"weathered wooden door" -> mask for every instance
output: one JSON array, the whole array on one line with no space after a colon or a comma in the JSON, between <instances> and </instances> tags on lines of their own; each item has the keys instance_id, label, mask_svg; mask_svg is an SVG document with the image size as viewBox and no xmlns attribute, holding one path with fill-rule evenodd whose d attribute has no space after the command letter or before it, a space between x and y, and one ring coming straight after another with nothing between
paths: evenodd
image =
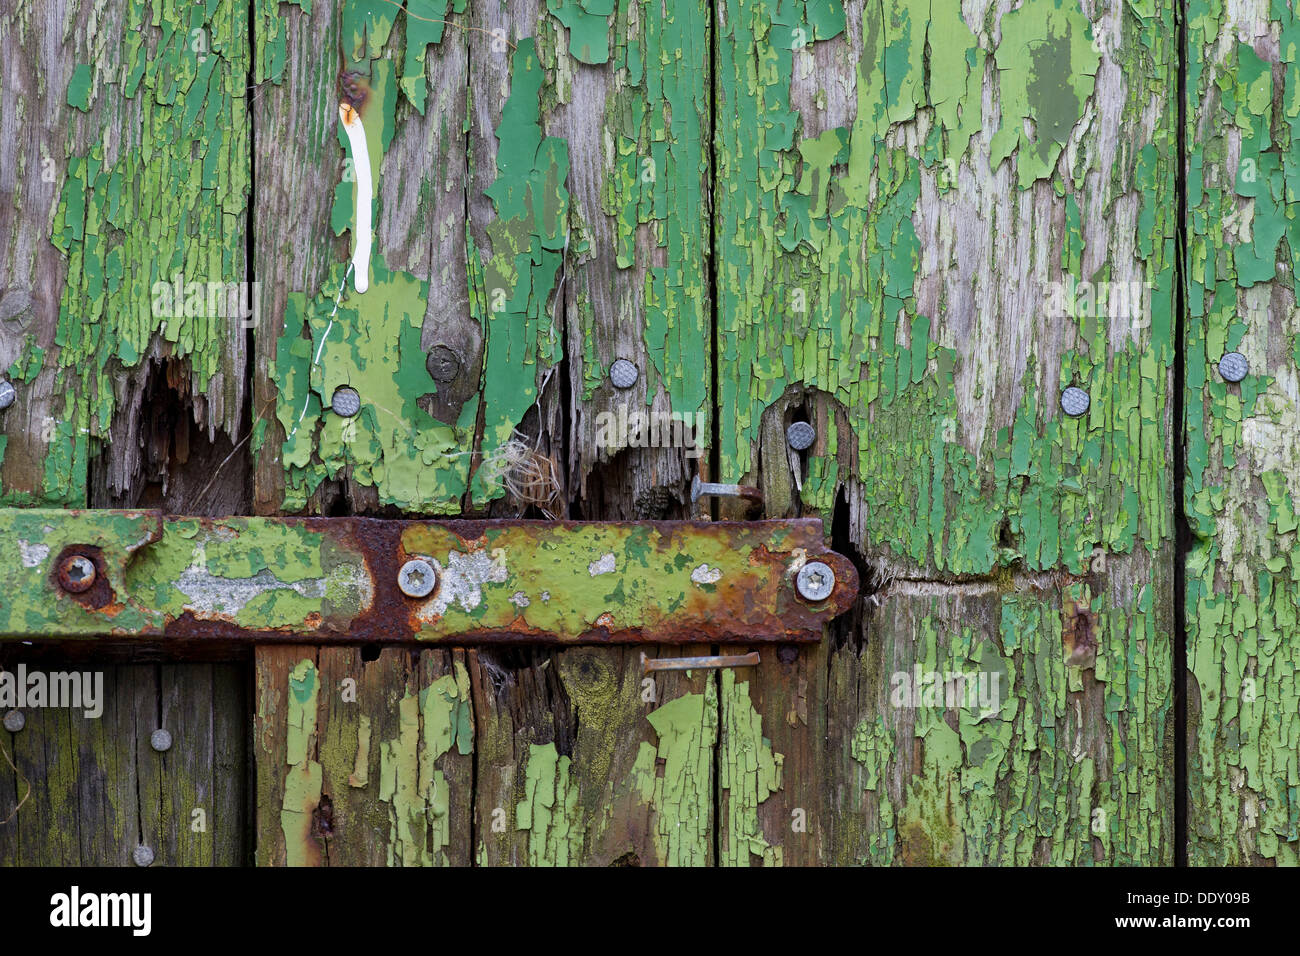
<instances>
[{"instance_id":1,"label":"weathered wooden door","mask_svg":"<svg viewBox=\"0 0 1300 956\"><path fill-rule=\"evenodd\" d=\"M1284 0L1126 0L496 0L0 1L0 366L8 368L0 467L4 508L154 508L190 515L459 516L631 521L816 516L863 582L857 605L813 647L763 646L758 667L645 674L641 655L710 653L701 647L437 648L88 641L0 647L0 663L104 672L103 715L30 707L0 739L0 862L129 864L1105 864L1297 862L1297 390L1300 332L1295 305L1296 15ZM694 477L758 486L763 502L690 496Z\"/></svg>"}]
</instances>

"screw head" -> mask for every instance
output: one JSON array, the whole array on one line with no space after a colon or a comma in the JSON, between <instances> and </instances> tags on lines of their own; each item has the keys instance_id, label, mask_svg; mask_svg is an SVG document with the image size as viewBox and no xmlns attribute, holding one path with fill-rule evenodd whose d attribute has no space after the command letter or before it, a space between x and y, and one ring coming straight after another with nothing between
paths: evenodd
<instances>
[{"instance_id":1,"label":"screw head","mask_svg":"<svg viewBox=\"0 0 1300 956\"><path fill-rule=\"evenodd\" d=\"M153 863L155 858L153 850L148 846L141 844L136 847L132 852L132 859L135 864L141 867L148 867Z\"/></svg>"},{"instance_id":2,"label":"screw head","mask_svg":"<svg viewBox=\"0 0 1300 956\"><path fill-rule=\"evenodd\" d=\"M1063 390L1060 397L1060 405L1065 414L1072 417L1077 417L1086 413L1090 405L1090 397L1088 392L1081 388L1074 386L1070 386Z\"/></svg>"},{"instance_id":3,"label":"screw head","mask_svg":"<svg viewBox=\"0 0 1300 956\"><path fill-rule=\"evenodd\" d=\"M3 728L11 733L16 733L22 730L25 726L25 715L20 711L15 709L9 711L4 715L3 722Z\"/></svg>"},{"instance_id":4,"label":"screw head","mask_svg":"<svg viewBox=\"0 0 1300 956\"><path fill-rule=\"evenodd\" d=\"M436 573L430 562L419 558L406 561L399 572L398 579L399 588L406 596L414 598L422 598L427 596L433 591L436 584Z\"/></svg>"},{"instance_id":5,"label":"screw head","mask_svg":"<svg viewBox=\"0 0 1300 956\"><path fill-rule=\"evenodd\" d=\"M827 564L817 561L811 561L802 566L796 576L796 588L801 597L809 601L821 601L830 596L835 586L835 577L833 569Z\"/></svg>"},{"instance_id":6,"label":"screw head","mask_svg":"<svg viewBox=\"0 0 1300 956\"><path fill-rule=\"evenodd\" d=\"M454 350L444 345L436 345L430 351L426 360L426 367L431 377L437 382L446 383L455 379L460 370L461 360Z\"/></svg>"},{"instance_id":7,"label":"screw head","mask_svg":"<svg viewBox=\"0 0 1300 956\"><path fill-rule=\"evenodd\" d=\"M8 409L16 400L17 392L13 384L7 380L0 380L0 410Z\"/></svg>"},{"instance_id":8,"label":"screw head","mask_svg":"<svg viewBox=\"0 0 1300 956\"><path fill-rule=\"evenodd\" d=\"M614 361L610 367L609 374L610 379L616 388L623 389L631 388L638 380L639 372L635 364L628 360L620 358Z\"/></svg>"},{"instance_id":9,"label":"screw head","mask_svg":"<svg viewBox=\"0 0 1300 956\"><path fill-rule=\"evenodd\" d=\"M359 412L361 403L360 396L356 389L349 386L341 386L334 391L331 400L331 407L334 413L342 417L353 417Z\"/></svg>"},{"instance_id":10,"label":"screw head","mask_svg":"<svg viewBox=\"0 0 1300 956\"><path fill-rule=\"evenodd\" d=\"M1249 363L1245 356L1239 352L1228 352L1223 355L1218 364L1218 369L1221 376L1225 381L1233 383L1242 381L1249 372Z\"/></svg>"},{"instance_id":11,"label":"screw head","mask_svg":"<svg viewBox=\"0 0 1300 956\"><path fill-rule=\"evenodd\" d=\"M168 751L172 745L172 735L165 729L157 729L151 734L150 741L151 746L155 751L160 753Z\"/></svg>"},{"instance_id":12,"label":"screw head","mask_svg":"<svg viewBox=\"0 0 1300 956\"><path fill-rule=\"evenodd\" d=\"M811 447L816 437L816 430L809 422L793 422L788 428L786 434L788 445L796 451L803 451Z\"/></svg>"},{"instance_id":13,"label":"screw head","mask_svg":"<svg viewBox=\"0 0 1300 956\"><path fill-rule=\"evenodd\" d=\"M90 589L95 582L97 575L95 565L91 559L81 554L71 554L62 561L59 570L59 581L62 588L70 593L82 593Z\"/></svg>"}]
</instances>

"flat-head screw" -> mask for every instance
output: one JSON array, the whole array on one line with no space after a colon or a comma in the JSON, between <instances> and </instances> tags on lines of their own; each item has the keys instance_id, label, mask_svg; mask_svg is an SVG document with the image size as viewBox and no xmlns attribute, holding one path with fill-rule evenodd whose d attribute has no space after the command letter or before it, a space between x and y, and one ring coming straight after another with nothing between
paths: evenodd
<instances>
[{"instance_id":1,"label":"flat-head screw","mask_svg":"<svg viewBox=\"0 0 1300 956\"><path fill-rule=\"evenodd\" d=\"M692 480L691 493L691 500L694 505L701 496L715 496L742 497L759 501L764 500L760 489L751 486L706 482L702 482L697 474Z\"/></svg>"},{"instance_id":2,"label":"flat-head screw","mask_svg":"<svg viewBox=\"0 0 1300 956\"><path fill-rule=\"evenodd\" d=\"M25 715L19 710L9 710L4 716L3 721L3 728L11 733L16 733L22 730L25 726Z\"/></svg>"},{"instance_id":3,"label":"flat-head screw","mask_svg":"<svg viewBox=\"0 0 1300 956\"><path fill-rule=\"evenodd\" d=\"M1225 381L1233 383L1242 381L1249 372L1249 363L1245 356L1238 352L1228 352L1223 355L1218 364L1218 369L1221 376Z\"/></svg>"},{"instance_id":4,"label":"flat-head screw","mask_svg":"<svg viewBox=\"0 0 1300 956\"><path fill-rule=\"evenodd\" d=\"M406 561L399 572L398 579L399 588L406 596L414 598L424 598L432 592L436 584L436 572L429 562L419 558Z\"/></svg>"},{"instance_id":5,"label":"flat-head screw","mask_svg":"<svg viewBox=\"0 0 1300 956\"><path fill-rule=\"evenodd\" d=\"M823 562L815 561L807 563L801 567L796 576L796 587L800 596L809 601L822 601L830 596L835 586L835 577L833 569Z\"/></svg>"},{"instance_id":6,"label":"flat-head screw","mask_svg":"<svg viewBox=\"0 0 1300 956\"><path fill-rule=\"evenodd\" d=\"M811 447L816 437L816 430L810 423L799 421L791 424L787 429L786 436L789 447L797 451L803 451Z\"/></svg>"},{"instance_id":7,"label":"flat-head screw","mask_svg":"<svg viewBox=\"0 0 1300 956\"><path fill-rule=\"evenodd\" d=\"M153 863L155 858L154 853L151 848L142 844L134 848L132 855L132 860L137 866L144 867L148 867Z\"/></svg>"},{"instance_id":8,"label":"flat-head screw","mask_svg":"<svg viewBox=\"0 0 1300 956\"><path fill-rule=\"evenodd\" d=\"M621 358L614 361L610 367L609 374L610 379L616 388L623 389L631 388L638 380L639 372L636 366L631 361Z\"/></svg>"},{"instance_id":9,"label":"flat-head screw","mask_svg":"<svg viewBox=\"0 0 1300 956\"><path fill-rule=\"evenodd\" d=\"M1060 398L1060 404L1063 411L1071 417L1077 417L1086 413L1090 405L1090 397L1088 392L1081 388L1074 386L1070 386L1062 391Z\"/></svg>"},{"instance_id":10,"label":"flat-head screw","mask_svg":"<svg viewBox=\"0 0 1300 956\"><path fill-rule=\"evenodd\" d=\"M172 735L165 729L157 729L151 734L150 741L151 747L157 752L166 752L172 747Z\"/></svg>"},{"instance_id":11,"label":"flat-head screw","mask_svg":"<svg viewBox=\"0 0 1300 956\"><path fill-rule=\"evenodd\" d=\"M16 389L10 381L6 380L0 380L0 410L7 409L15 402L17 393Z\"/></svg>"},{"instance_id":12,"label":"flat-head screw","mask_svg":"<svg viewBox=\"0 0 1300 956\"><path fill-rule=\"evenodd\" d=\"M63 589L72 593L82 593L90 589L96 579L96 570L93 561L89 558L80 554L73 554L65 557L60 566L58 574L60 584Z\"/></svg>"},{"instance_id":13,"label":"flat-head screw","mask_svg":"<svg viewBox=\"0 0 1300 956\"><path fill-rule=\"evenodd\" d=\"M437 382L446 383L455 379L459 372L462 361L454 350L444 345L436 345L430 351L426 360L426 367L431 377Z\"/></svg>"},{"instance_id":14,"label":"flat-head screw","mask_svg":"<svg viewBox=\"0 0 1300 956\"><path fill-rule=\"evenodd\" d=\"M341 386L334 391L331 401L331 407L334 413L342 417L354 417L359 411L361 403L359 392L350 386Z\"/></svg>"}]
</instances>

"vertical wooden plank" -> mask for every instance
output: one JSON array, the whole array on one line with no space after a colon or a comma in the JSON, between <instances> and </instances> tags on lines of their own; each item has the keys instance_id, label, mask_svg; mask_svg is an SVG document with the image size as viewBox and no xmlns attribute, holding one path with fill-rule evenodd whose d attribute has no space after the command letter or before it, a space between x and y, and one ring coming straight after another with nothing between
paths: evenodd
<instances>
[{"instance_id":1,"label":"vertical wooden plank","mask_svg":"<svg viewBox=\"0 0 1300 956\"><path fill-rule=\"evenodd\" d=\"M29 797L0 831L0 859L7 865L133 866L136 848L148 848L154 865L243 865L248 854L244 789L248 769L244 756L246 709L242 685L245 673L240 665L112 665L93 659L66 660L47 653L35 658L6 654L5 669L15 673L19 659L30 672L80 674L87 690L101 674L100 714L80 708L30 706L22 709L26 725L0 742L17 769L0 758L5 780L0 795L0 819L8 818L31 784ZM172 733L171 750L155 752L149 740L160 724Z\"/></svg>"},{"instance_id":2,"label":"vertical wooden plank","mask_svg":"<svg viewBox=\"0 0 1300 956\"><path fill-rule=\"evenodd\" d=\"M474 445L483 333L480 314L471 311L466 270L466 81L468 41L460 18L441 24L434 4L421 4L422 21L387 6L350 2L317 5L309 16L292 10L282 25L286 33L282 62L272 55L257 108L257 129L267 130L255 150L259 198L255 260L262 287L264 322L257 332L256 402L262 417L254 442L258 455L256 506L261 513L290 510L367 512L391 505L448 513L459 511ZM374 189L372 266L376 271L365 294L343 280L355 241L357 163L340 125L340 60L352 91L369 90L361 109L369 135L367 157ZM347 420L329 410L334 390L344 384L358 391L363 411ZM340 56L320 58L321 49L339 50Z\"/></svg>"},{"instance_id":3,"label":"vertical wooden plank","mask_svg":"<svg viewBox=\"0 0 1300 956\"><path fill-rule=\"evenodd\" d=\"M710 305L707 238L709 92L706 69L711 27L708 6L622 0L606 15L570 3L476 9L471 36L471 232L477 247L494 257L513 228L493 198L510 174L513 110L534 107L513 99L521 83L521 61L494 51L492 40L502 36L517 46L533 35L545 70L538 115L544 134L567 144L569 229L556 306L565 362L539 391L536 425L524 418L535 444L565 463L563 494L551 511L585 519L684 518L684 490L698 467L709 424ZM713 860L713 756L718 720L715 681L709 674L642 674L640 650L584 648L558 652L480 651L472 656L479 734L476 858L485 864L703 864ZM638 369L634 387L617 389L607 375L614 360L625 359ZM490 361L498 317L489 333L488 389L501 374ZM482 281L490 302L494 268L488 257ZM636 416L658 416L654 439Z\"/></svg>"},{"instance_id":4,"label":"vertical wooden plank","mask_svg":"<svg viewBox=\"0 0 1300 956\"><path fill-rule=\"evenodd\" d=\"M248 5L226 0L202 6L131 1L74 3L9 6L0 20L0 85L8 105L0 122L0 182L6 278L0 285L0 360L17 392L15 403L0 415L0 500L5 505L84 507L158 506L189 513L243 511L248 506L238 439L246 437L247 225L249 150L245 84L251 57ZM239 786L212 787L214 749L242 745L241 719L238 671L199 664L175 668L180 685L212 689L177 712L187 743L160 773L140 762L158 758L138 736L142 726L156 723L161 690L154 667L118 668L109 660L21 654L13 647L5 659L49 670L105 671L109 711L98 721L33 710L13 743L20 770L43 785L11 825L23 861L130 865L135 846L148 845L161 863L238 863L244 858L244 809L238 802ZM184 805L202 793L222 820L220 831L192 832Z\"/></svg>"},{"instance_id":5,"label":"vertical wooden plank","mask_svg":"<svg viewBox=\"0 0 1300 956\"><path fill-rule=\"evenodd\" d=\"M866 590L860 612L797 662L724 683L723 712L758 706L754 731L725 738L719 764L746 768L719 827L740 837L727 862L1171 862L1173 821L1171 675L1173 520L1169 391L1173 368L1175 45L1172 11L1153 4L1106 5L1054 0L969 5L909 3L783 6L758 0L729 0L718 7L716 230L721 481L761 476L770 513L822 513L836 547L856 553ZM766 737L784 766L816 767L834 785L821 788L783 773L782 787L757 804L771 776L751 742ZM824 704L828 750L819 761L821 718L788 722L800 677ZM784 427L805 418L817 428L816 444L792 462ZM953 690L997 678L1002 694L989 708ZM1071 384L1090 393L1086 416L1066 416L1059 396ZM791 814L808 801L810 837L790 833Z\"/></svg>"},{"instance_id":6,"label":"vertical wooden plank","mask_svg":"<svg viewBox=\"0 0 1300 956\"><path fill-rule=\"evenodd\" d=\"M251 767L246 751L249 704L244 686L246 669L243 665L185 663L156 666L156 690L154 696L137 695L134 758L139 769L139 808L143 842L153 850L155 865L241 866L248 862L246 795ZM170 747L159 752L152 737L160 729L170 736Z\"/></svg>"},{"instance_id":7,"label":"vertical wooden plank","mask_svg":"<svg viewBox=\"0 0 1300 956\"><path fill-rule=\"evenodd\" d=\"M1187 95L1188 321L1186 339L1186 464L1184 502L1190 535L1186 558L1188 858L1192 865L1294 865L1300 861L1297 732L1297 609L1295 513L1300 471L1295 452L1299 326L1295 310L1300 249L1292 219L1292 185L1300 170L1294 101L1299 81L1295 50L1300 24L1290 4L1262 2L1233 5L1196 0L1187 5L1188 50ZM1239 382L1222 359L1232 352L1246 359Z\"/></svg>"},{"instance_id":8,"label":"vertical wooden plank","mask_svg":"<svg viewBox=\"0 0 1300 956\"><path fill-rule=\"evenodd\" d=\"M15 203L7 206L4 233L12 238L3 353L21 397L2 422L16 457L3 468L11 503L86 503L88 461L99 452L102 487L119 494L149 470L152 457L174 455L193 421L212 442L218 432L238 437L244 413L244 318L246 210L249 170L244 83L250 54L247 5L228 0L201 8L123 0L109 5L27 6L5 20L6 90L19 106L10 116L4 163ZM163 420L183 431L157 427L153 409L174 404Z\"/></svg>"},{"instance_id":9,"label":"vertical wooden plank","mask_svg":"<svg viewBox=\"0 0 1300 956\"><path fill-rule=\"evenodd\" d=\"M266 647L257 650L255 744L258 787L257 809L258 861L259 865L416 866L469 865L474 727L468 672L461 652L385 649L368 661L360 648Z\"/></svg>"}]
</instances>

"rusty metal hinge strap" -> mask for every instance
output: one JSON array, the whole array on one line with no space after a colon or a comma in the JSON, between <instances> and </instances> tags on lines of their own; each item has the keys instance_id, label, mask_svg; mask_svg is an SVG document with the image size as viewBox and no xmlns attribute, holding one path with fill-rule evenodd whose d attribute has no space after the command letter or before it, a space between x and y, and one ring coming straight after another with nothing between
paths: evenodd
<instances>
[{"instance_id":1,"label":"rusty metal hinge strap","mask_svg":"<svg viewBox=\"0 0 1300 956\"><path fill-rule=\"evenodd\" d=\"M818 640L825 622L848 608L857 592L857 574L850 560L825 549L821 521L587 523L581 522L384 520L363 518L179 517L148 511L65 511L19 509L0 512L5 529L0 540L0 635L23 639L95 636L269 641L354 642L698 643Z\"/></svg>"}]
</instances>

